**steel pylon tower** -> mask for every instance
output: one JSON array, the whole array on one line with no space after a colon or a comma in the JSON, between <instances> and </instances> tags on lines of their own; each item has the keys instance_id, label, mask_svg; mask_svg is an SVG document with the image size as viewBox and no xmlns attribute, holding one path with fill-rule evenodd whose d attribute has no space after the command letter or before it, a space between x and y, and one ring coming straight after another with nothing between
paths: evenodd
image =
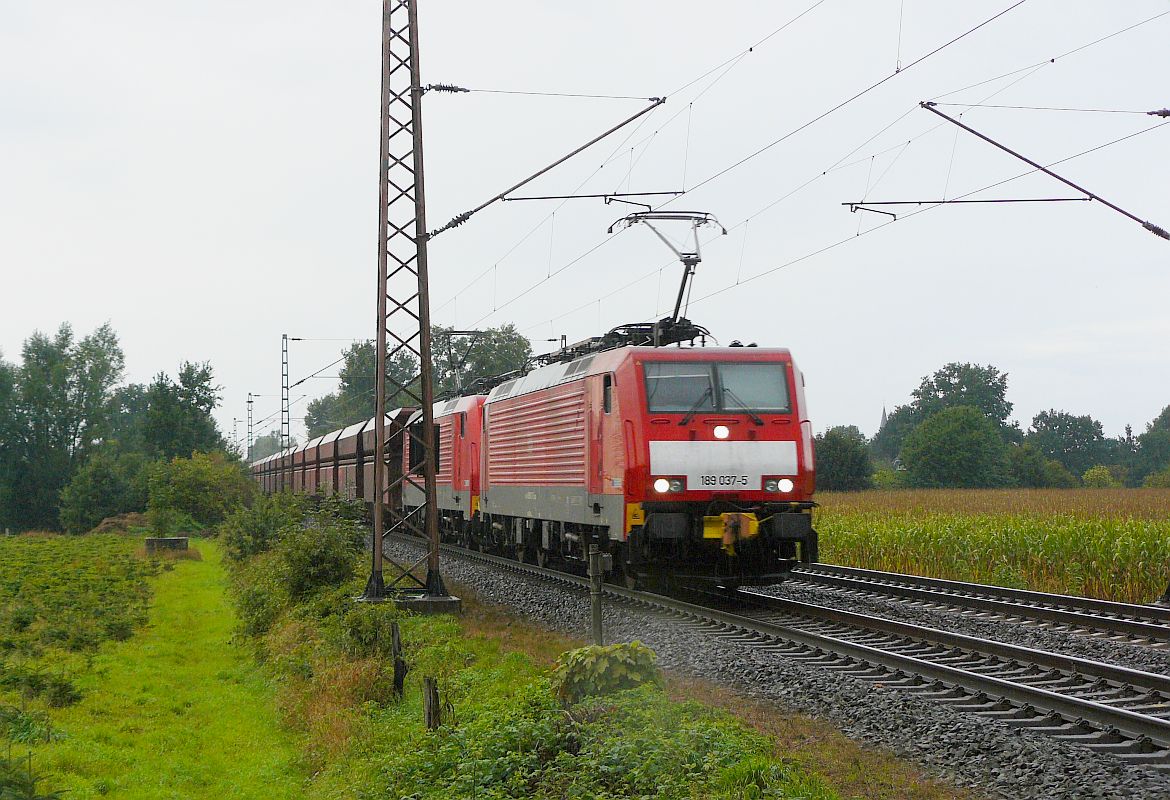
<instances>
[{"instance_id":1,"label":"steel pylon tower","mask_svg":"<svg viewBox=\"0 0 1170 800\"><path fill-rule=\"evenodd\" d=\"M436 460L433 413L433 390L424 185L421 104L423 90L419 72L417 0L383 0L378 258L378 282L376 336L374 481L375 491L372 567L365 594L371 600L410 588L421 589L429 596L447 595L439 570L438 529L435 476ZM425 583L414 577L413 569L422 563L404 567L383 556L382 541L387 533L409 530L424 535L429 543ZM387 360L404 353L417 359L419 374L402 384L386 375ZM394 398L396 405L419 408L421 419L414 425L387 424L387 398ZM407 513L386 501L399 493L406 482L423 491L424 504ZM400 459L407 436L412 450L411 467L388 483L388 460ZM384 561L395 567L395 574L387 579L383 574Z\"/></svg>"},{"instance_id":2,"label":"steel pylon tower","mask_svg":"<svg viewBox=\"0 0 1170 800\"><path fill-rule=\"evenodd\" d=\"M290 446L290 420L289 397L289 377L288 348L289 338L287 334L282 334L282 373L280 447L281 452L287 451ZM281 475L281 489L284 490L284 474L282 470Z\"/></svg>"},{"instance_id":3,"label":"steel pylon tower","mask_svg":"<svg viewBox=\"0 0 1170 800\"><path fill-rule=\"evenodd\" d=\"M253 460L253 395L249 392L247 403L247 458L249 465Z\"/></svg>"}]
</instances>

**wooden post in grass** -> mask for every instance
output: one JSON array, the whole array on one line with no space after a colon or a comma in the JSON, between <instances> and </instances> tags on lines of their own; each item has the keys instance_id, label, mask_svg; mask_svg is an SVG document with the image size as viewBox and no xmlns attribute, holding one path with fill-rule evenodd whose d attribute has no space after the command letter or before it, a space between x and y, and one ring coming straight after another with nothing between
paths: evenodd
<instances>
[{"instance_id":1,"label":"wooden post in grass","mask_svg":"<svg viewBox=\"0 0 1170 800\"><path fill-rule=\"evenodd\" d=\"M393 664L393 691L396 698L401 699L404 692L404 683L407 670L407 666L403 657L400 628L398 621L393 621L391 625L391 644Z\"/></svg>"},{"instance_id":2,"label":"wooden post in grass","mask_svg":"<svg viewBox=\"0 0 1170 800\"><path fill-rule=\"evenodd\" d=\"M424 705L424 722L427 730L434 730L441 726L441 709L437 684L437 679L432 677L425 677L423 683Z\"/></svg>"}]
</instances>

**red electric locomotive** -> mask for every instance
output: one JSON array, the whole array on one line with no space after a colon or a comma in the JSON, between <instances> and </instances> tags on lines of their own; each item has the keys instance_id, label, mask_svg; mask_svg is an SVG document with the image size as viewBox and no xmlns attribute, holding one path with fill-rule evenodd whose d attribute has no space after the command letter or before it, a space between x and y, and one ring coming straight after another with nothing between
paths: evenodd
<instances>
[{"instance_id":1,"label":"red electric locomotive","mask_svg":"<svg viewBox=\"0 0 1170 800\"><path fill-rule=\"evenodd\" d=\"M611 552L629 582L655 575L714 577L725 583L774 582L794 561L816 561L816 536L811 524L814 465L812 439L801 375L787 350L755 348L685 348L621 347L542 368L492 389L483 406L484 430L479 515L471 520L470 535L480 545L513 550L519 558L581 560L592 540Z\"/></svg>"}]
</instances>

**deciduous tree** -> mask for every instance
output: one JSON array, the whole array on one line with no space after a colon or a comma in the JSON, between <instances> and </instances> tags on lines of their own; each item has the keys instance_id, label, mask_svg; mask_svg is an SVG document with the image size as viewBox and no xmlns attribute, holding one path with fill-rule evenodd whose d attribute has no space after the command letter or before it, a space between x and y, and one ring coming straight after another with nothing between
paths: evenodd
<instances>
[{"instance_id":1,"label":"deciduous tree","mask_svg":"<svg viewBox=\"0 0 1170 800\"><path fill-rule=\"evenodd\" d=\"M1086 470L1082 477L1083 485L1088 488L1117 488L1122 485L1115 477L1107 466L1101 465L1095 465Z\"/></svg>"},{"instance_id":2,"label":"deciduous tree","mask_svg":"<svg viewBox=\"0 0 1170 800\"><path fill-rule=\"evenodd\" d=\"M359 422L372 418L375 411L376 352L374 343L367 341L351 345L344 353L344 362L339 371L339 390L309 402L306 408L306 427L310 438ZM387 408L418 404L410 396L419 394L415 379L419 365L412 354L403 349L389 356L386 367ZM406 386L409 391L401 391L398 386Z\"/></svg>"},{"instance_id":3,"label":"deciduous tree","mask_svg":"<svg viewBox=\"0 0 1170 800\"><path fill-rule=\"evenodd\" d=\"M221 386L215 385L211 366L207 363L182 362L177 381L173 381L164 373L159 373L145 391L146 409L143 421L143 436L147 450L160 457L190 456L194 452L205 452L224 449L225 443L211 414L219 402Z\"/></svg>"},{"instance_id":4,"label":"deciduous tree","mask_svg":"<svg viewBox=\"0 0 1170 800\"><path fill-rule=\"evenodd\" d=\"M1057 460L1075 475L1080 475L1092 465L1102 463L1105 457L1106 443L1101 423L1086 415L1076 416L1067 412L1053 409L1038 413L1032 420L1032 424L1026 436L1026 441L1038 449L1046 458Z\"/></svg>"},{"instance_id":5,"label":"deciduous tree","mask_svg":"<svg viewBox=\"0 0 1170 800\"><path fill-rule=\"evenodd\" d=\"M963 406L975 408L1002 427L1006 426L1013 404L1006 400L1007 381L1008 375L999 371L996 367L954 362L946 365L931 376L923 379L919 387L912 394L917 411L924 418L943 410Z\"/></svg>"},{"instance_id":6,"label":"deciduous tree","mask_svg":"<svg viewBox=\"0 0 1170 800\"><path fill-rule=\"evenodd\" d=\"M862 490L872 488L873 465L870 459L866 439L856 426L836 426L815 437L817 487L825 490L844 491Z\"/></svg>"},{"instance_id":7,"label":"deciduous tree","mask_svg":"<svg viewBox=\"0 0 1170 800\"><path fill-rule=\"evenodd\" d=\"M1007 447L995 422L976 407L959 406L941 411L928 417L911 432L902 448L902 456L912 485L925 488L978 488L1006 486L1009 482Z\"/></svg>"},{"instance_id":8,"label":"deciduous tree","mask_svg":"<svg viewBox=\"0 0 1170 800\"><path fill-rule=\"evenodd\" d=\"M1166 406L1159 415L1147 425L1146 431L1137 437L1138 451L1136 455L1133 477L1140 481L1150 474L1170 468L1170 406Z\"/></svg>"},{"instance_id":9,"label":"deciduous tree","mask_svg":"<svg viewBox=\"0 0 1170 800\"><path fill-rule=\"evenodd\" d=\"M124 358L113 330L107 323L77 342L70 325L64 322L52 338L37 331L24 342L21 365L15 370L11 401L10 448L16 452L10 464L8 500L10 517L17 528L57 528L59 494L77 469L108 432L108 394L122 375Z\"/></svg>"},{"instance_id":10,"label":"deciduous tree","mask_svg":"<svg viewBox=\"0 0 1170 800\"><path fill-rule=\"evenodd\" d=\"M251 457L253 461L265 458L277 452L281 449L281 438L278 432L274 431L258 437L253 442ZM295 437L290 436L290 446L295 447L298 443Z\"/></svg>"},{"instance_id":11,"label":"deciduous tree","mask_svg":"<svg viewBox=\"0 0 1170 800\"><path fill-rule=\"evenodd\" d=\"M923 380L912 393L913 400L910 404L896 407L873 439L872 452L877 457L891 462L900 455L903 444L910 432L924 420L944 410L957 407L974 407L994 422L1005 441L1016 442L1021 441L1022 433L1007 420L1013 406L1006 398L1008 375L991 365L951 362Z\"/></svg>"},{"instance_id":12,"label":"deciduous tree","mask_svg":"<svg viewBox=\"0 0 1170 800\"><path fill-rule=\"evenodd\" d=\"M475 336L452 335L452 328L436 327L432 329L432 349L436 397L446 391L455 391L476 377L490 377L523 368L531 354L530 343L511 325L488 329ZM306 427L311 438L348 425L370 419L374 413L375 345L371 342L360 342L346 349L344 363L339 372L340 383L337 391L311 401L306 408ZM418 362L408 351L402 350L391 355L387 363L387 407L416 406ZM397 390L396 386L406 386L408 391Z\"/></svg>"},{"instance_id":13,"label":"deciduous tree","mask_svg":"<svg viewBox=\"0 0 1170 800\"><path fill-rule=\"evenodd\" d=\"M531 346L529 340L517 331L514 325L508 324L495 328L488 328L476 335L466 336L452 336L452 328L434 327L432 337L435 368L436 393L455 392L477 378L490 378L523 369L531 357Z\"/></svg>"}]
</instances>

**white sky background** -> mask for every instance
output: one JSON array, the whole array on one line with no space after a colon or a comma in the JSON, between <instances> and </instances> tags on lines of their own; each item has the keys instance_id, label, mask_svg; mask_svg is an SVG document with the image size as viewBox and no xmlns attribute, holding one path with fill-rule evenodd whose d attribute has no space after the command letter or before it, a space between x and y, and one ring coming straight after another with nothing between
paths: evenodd
<instances>
[{"instance_id":1,"label":"white sky background","mask_svg":"<svg viewBox=\"0 0 1170 800\"><path fill-rule=\"evenodd\" d=\"M140 382L185 360L211 360L225 397L217 416L228 435L253 391L257 421L279 409L280 334L337 340L372 336L375 312L380 2L23 2L0 0L0 352L12 362L28 334L70 321L80 335L109 319L127 354L127 380ZM1010 374L1009 397L1023 426L1049 406L1094 415L1115 436L1130 422L1138 432L1170 399L1170 244L1098 203L942 206L867 234L887 218L849 212L841 202L869 199L950 198L1028 169L914 104L1058 55L1170 8L1168 2L1029 2L758 157L667 206L713 212L731 231L706 245L693 292L696 300L729 285L742 285L692 305L689 314L720 339L790 347L805 372L815 427L852 423L873 434L882 408L906 402L921 378L950 360L991 363ZM676 190L703 180L893 71L900 51L903 66L1010 5L1010 1L954 3L828 0L724 71L670 94L781 25L814 2L584 2L420 0L422 79L473 88L671 96L628 140L628 129L524 189L524 195L582 192ZM430 251L434 321L464 327L515 322L542 352L562 333L572 341L669 310L681 268L644 226L608 237L605 228L627 210L579 199L558 208L555 203L500 203L434 240ZM433 93L425 101L428 215L432 229L642 107L640 101ZM1170 15L1076 54L945 99L1010 104L1145 110L1170 106ZM1142 218L1170 228L1170 125L1055 168ZM1154 116L971 109L963 121L1045 163L1166 121ZM292 343L293 381L335 359L342 341ZM1071 196L1074 192L1044 176L1030 176L979 197ZM763 208L829 167L904 114L839 168L763 213ZM513 303L509 299L601 242L602 246ZM758 275L851 236L839 247L753 280ZM313 379L309 396L331 391L335 381Z\"/></svg>"}]
</instances>

